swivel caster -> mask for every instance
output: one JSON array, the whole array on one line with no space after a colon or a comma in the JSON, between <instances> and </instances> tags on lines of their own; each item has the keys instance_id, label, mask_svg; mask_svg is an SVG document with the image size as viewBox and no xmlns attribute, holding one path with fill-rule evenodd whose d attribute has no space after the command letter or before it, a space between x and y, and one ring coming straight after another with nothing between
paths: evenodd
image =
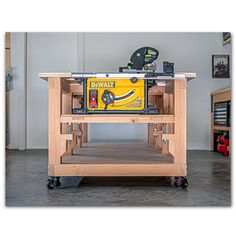
<instances>
[{"instance_id":1,"label":"swivel caster","mask_svg":"<svg viewBox=\"0 0 236 236\"><path fill-rule=\"evenodd\" d=\"M56 187L60 187L61 186L60 177L53 177L49 179L48 179L46 184L47 188L51 190Z\"/></svg>"},{"instance_id":2,"label":"swivel caster","mask_svg":"<svg viewBox=\"0 0 236 236\"><path fill-rule=\"evenodd\" d=\"M46 184L47 188L51 190L52 189L54 188L54 183L53 179L48 179Z\"/></svg>"},{"instance_id":3,"label":"swivel caster","mask_svg":"<svg viewBox=\"0 0 236 236\"><path fill-rule=\"evenodd\" d=\"M172 180L172 184L171 182L172 186L173 186L177 188L181 188L184 189L188 187L188 182L186 177L173 177Z\"/></svg>"}]
</instances>

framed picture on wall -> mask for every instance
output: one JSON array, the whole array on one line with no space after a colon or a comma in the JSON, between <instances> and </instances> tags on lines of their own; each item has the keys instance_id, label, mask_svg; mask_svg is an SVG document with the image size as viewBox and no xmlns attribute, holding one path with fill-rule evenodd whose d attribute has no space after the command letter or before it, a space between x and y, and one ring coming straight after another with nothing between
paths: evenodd
<instances>
[{"instance_id":1,"label":"framed picture on wall","mask_svg":"<svg viewBox=\"0 0 236 236\"><path fill-rule=\"evenodd\" d=\"M212 55L212 77L215 78L229 78L229 55Z\"/></svg>"}]
</instances>

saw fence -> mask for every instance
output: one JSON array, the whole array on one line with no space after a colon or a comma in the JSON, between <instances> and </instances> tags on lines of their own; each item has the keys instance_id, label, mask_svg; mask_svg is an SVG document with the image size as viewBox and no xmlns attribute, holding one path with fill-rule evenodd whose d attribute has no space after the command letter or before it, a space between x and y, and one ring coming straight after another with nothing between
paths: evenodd
<instances>
[{"instance_id":1,"label":"saw fence","mask_svg":"<svg viewBox=\"0 0 236 236\"><path fill-rule=\"evenodd\" d=\"M48 145L49 150L48 155L48 175L52 177L69 176L186 176L187 172L186 167L186 85L188 80L196 77L195 73L187 73L177 74L176 77L164 79L159 86L155 86L148 90L148 100L149 106L158 108L160 112L158 115L132 114L85 114L73 115L72 110L74 106L79 106L81 97L83 93L82 85L78 84L72 77L72 73L40 73L39 77L48 81ZM88 123L148 123L148 143L123 142L115 143L89 143L87 136Z\"/></svg>"}]
</instances>

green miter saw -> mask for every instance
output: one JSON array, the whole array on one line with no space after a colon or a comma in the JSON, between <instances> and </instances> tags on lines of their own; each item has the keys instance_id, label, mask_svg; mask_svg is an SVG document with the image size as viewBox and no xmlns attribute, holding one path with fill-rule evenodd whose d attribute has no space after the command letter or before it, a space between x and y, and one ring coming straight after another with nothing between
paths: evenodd
<instances>
[{"instance_id":1,"label":"green miter saw","mask_svg":"<svg viewBox=\"0 0 236 236\"><path fill-rule=\"evenodd\" d=\"M133 53L130 59L130 63L125 67L120 67L119 70L121 72L144 71L144 70L148 72L153 72L156 70L156 66L155 61L157 58L159 54L159 52L157 49L150 47L143 47L141 48L140 48Z\"/></svg>"}]
</instances>

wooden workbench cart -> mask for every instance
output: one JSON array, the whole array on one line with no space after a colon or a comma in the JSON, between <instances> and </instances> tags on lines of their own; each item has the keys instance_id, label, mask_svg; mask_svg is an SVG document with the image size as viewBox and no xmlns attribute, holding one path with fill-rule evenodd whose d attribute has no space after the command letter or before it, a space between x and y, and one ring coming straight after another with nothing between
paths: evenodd
<instances>
[{"instance_id":1,"label":"wooden workbench cart","mask_svg":"<svg viewBox=\"0 0 236 236\"><path fill-rule=\"evenodd\" d=\"M183 73L175 74L175 77L166 77L160 78L160 83L150 89L148 93L149 105L158 108L161 113L152 115L138 114L82 114L76 115L72 114L72 108L79 105L83 91L82 87L73 77L72 73L40 73L39 77L48 81L48 132L49 136L48 167L48 174L51 178L47 182L48 189L60 186L60 182L59 178L62 176L168 176L172 177L174 185L183 187L187 187L187 179L184 177L187 175L186 154L186 87L187 81L196 77L196 73ZM101 142L93 143L88 141L87 135L88 123L144 123L148 124L148 143L132 142Z\"/></svg>"}]
</instances>

